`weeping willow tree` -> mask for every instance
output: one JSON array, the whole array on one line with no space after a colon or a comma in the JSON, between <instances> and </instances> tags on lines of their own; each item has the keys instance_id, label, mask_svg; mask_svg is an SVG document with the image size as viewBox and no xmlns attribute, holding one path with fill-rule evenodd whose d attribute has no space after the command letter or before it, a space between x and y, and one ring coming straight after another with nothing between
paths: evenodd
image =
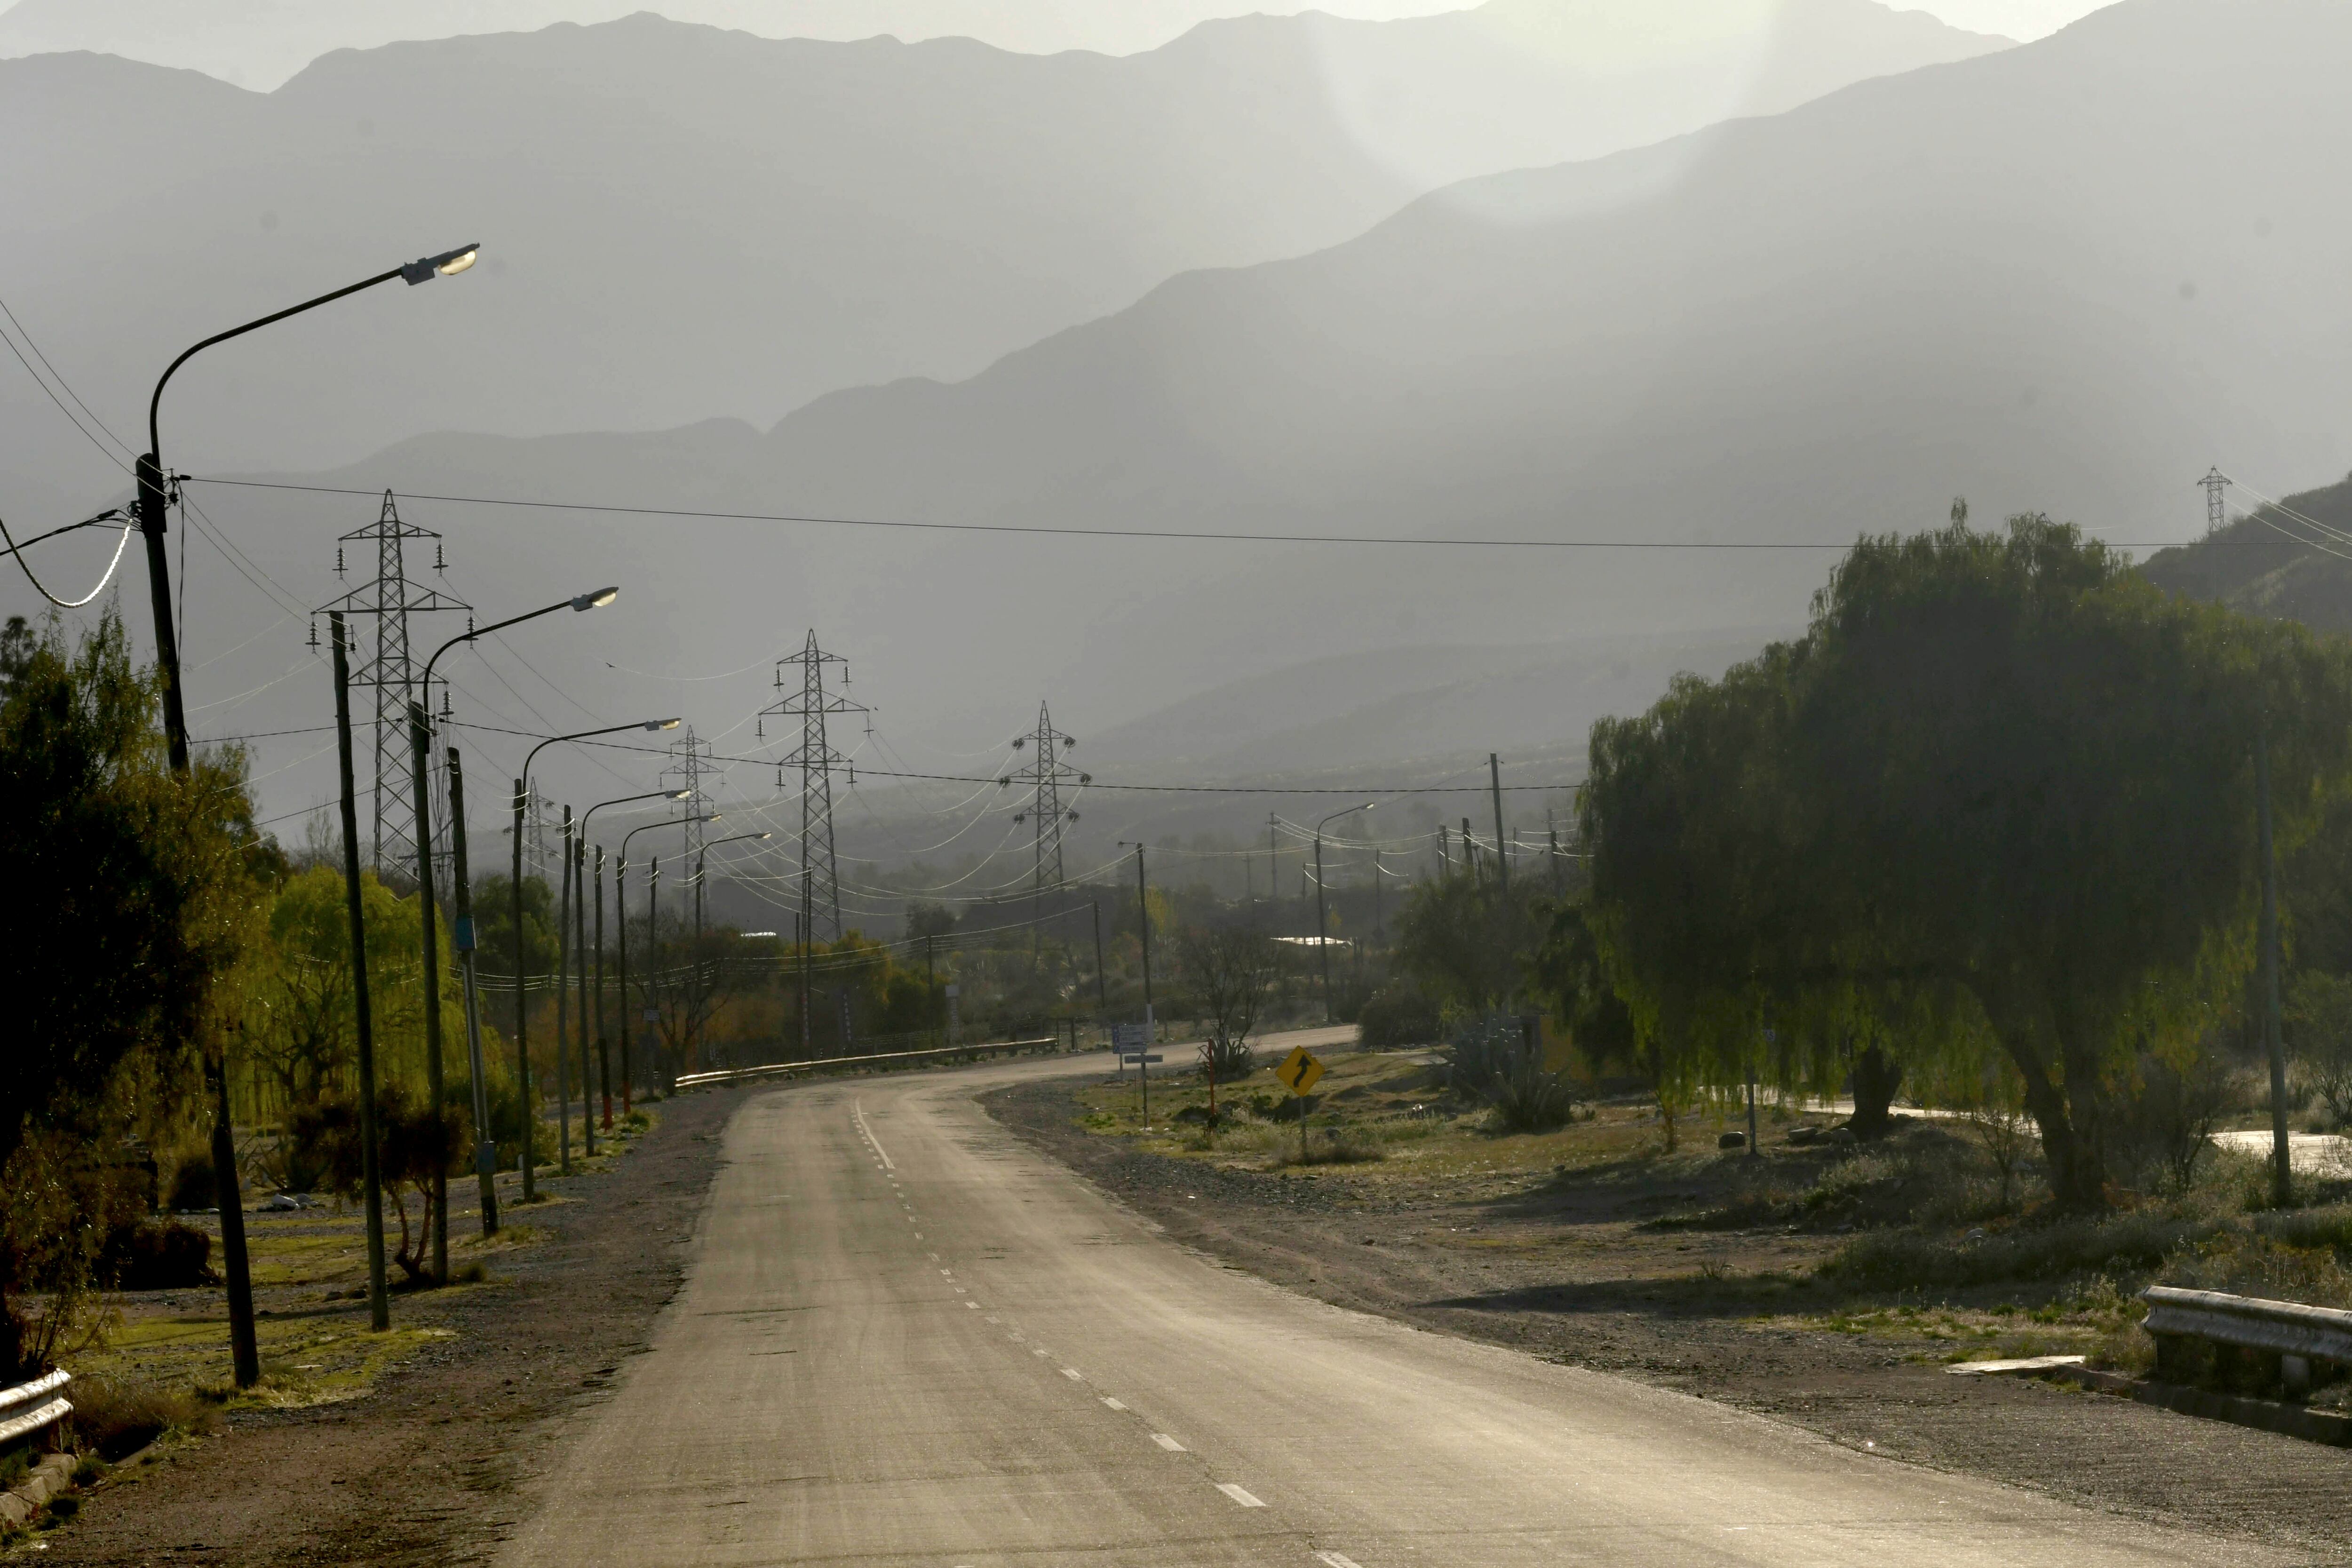
<instances>
[{"instance_id":1,"label":"weeping willow tree","mask_svg":"<svg viewBox=\"0 0 2352 1568\"><path fill-rule=\"evenodd\" d=\"M2250 972L2259 888L2254 763L2258 737L2267 744L2282 853L2309 833L2347 770L2352 679L2344 649L2295 628L2166 597L2073 528L2028 516L1997 535L1956 525L1928 536L1864 539L1816 598L1809 633L1709 683L1685 677L1646 715L1596 725L1581 823L1592 857L1592 925L1608 976L1666 1082L1729 1083L1756 1058L1764 1016L1784 1021L1762 1065L1782 1087L1876 1086L1906 1068L1948 1079L1998 1050L2037 1127L2057 1197L2077 1209L2104 1202L2105 1106L2144 1053L2192 1051Z\"/></svg>"}]
</instances>

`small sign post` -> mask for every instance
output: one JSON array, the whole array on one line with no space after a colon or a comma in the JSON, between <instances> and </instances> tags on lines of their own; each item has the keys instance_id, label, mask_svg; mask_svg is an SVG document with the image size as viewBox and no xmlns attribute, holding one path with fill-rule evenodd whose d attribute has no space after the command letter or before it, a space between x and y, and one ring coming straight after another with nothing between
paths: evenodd
<instances>
[{"instance_id":1,"label":"small sign post","mask_svg":"<svg viewBox=\"0 0 2352 1568\"><path fill-rule=\"evenodd\" d=\"M1142 1118L1145 1127L1149 1128L1149 1065L1162 1061L1164 1058L1150 1052L1150 1028L1149 1025L1114 1024L1112 1027L1113 1042L1121 1069L1130 1062L1138 1066L1142 1095Z\"/></svg>"},{"instance_id":2,"label":"small sign post","mask_svg":"<svg viewBox=\"0 0 2352 1568\"><path fill-rule=\"evenodd\" d=\"M1307 1152L1307 1110L1306 1097L1313 1086L1324 1075L1325 1069L1322 1063L1302 1046L1295 1048L1276 1070L1277 1077L1297 1099L1301 1131L1301 1159L1304 1163Z\"/></svg>"}]
</instances>

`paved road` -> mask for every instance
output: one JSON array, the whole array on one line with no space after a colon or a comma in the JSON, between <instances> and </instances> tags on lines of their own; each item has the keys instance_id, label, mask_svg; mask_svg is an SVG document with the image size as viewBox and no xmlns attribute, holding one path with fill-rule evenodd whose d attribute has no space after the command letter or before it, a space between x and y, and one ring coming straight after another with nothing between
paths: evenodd
<instances>
[{"instance_id":1,"label":"paved road","mask_svg":"<svg viewBox=\"0 0 2352 1568\"><path fill-rule=\"evenodd\" d=\"M979 1089L1044 1073L1108 1069L1103 1056L806 1085L750 1097L732 1123L686 1286L612 1400L586 1414L504 1560L518 1566L826 1563L918 1568L1510 1568L1574 1564L2065 1564L2266 1563L2270 1553L2084 1513L2030 1495L1887 1462L1719 1405L1360 1316L1286 1293L1181 1249L997 1127L971 1100Z\"/></svg>"}]
</instances>

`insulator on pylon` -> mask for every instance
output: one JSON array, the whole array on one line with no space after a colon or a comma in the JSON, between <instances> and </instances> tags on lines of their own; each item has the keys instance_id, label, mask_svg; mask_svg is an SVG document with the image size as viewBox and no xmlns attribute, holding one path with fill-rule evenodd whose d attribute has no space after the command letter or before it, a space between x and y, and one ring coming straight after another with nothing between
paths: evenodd
<instances>
[{"instance_id":1,"label":"insulator on pylon","mask_svg":"<svg viewBox=\"0 0 2352 1568\"><path fill-rule=\"evenodd\" d=\"M445 688L443 694L443 700L441 713L441 717L446 720L451 717L453 713L448 690Z\"/></svg>"},{"instance_id":2,"label":"insulator on pylon","mask_svg":"<svg viewBox=\"0 0 2352 1568\"><path fill-rule=\"evenodd\" d=\"M335 571L339 578L346 574L346 568L343 547L338 545Z\"/></svg>"},{"instance_id":3,"label":"insulator on pylon","mask_svg":"<svg viewBox=\"0 0 2352 1568\"><path fill-rule=\"evenodd\" d=\"M1024 749L1025 745L1026 737L1015 737L1011 742L1012 749L1018 751Z\"/></svg>"},{"instance_id":4,"label":"insulator on pylon","mask_svg":"<svg viewBox=\"0 0 2352 1568\"><path fill-rule=\"evenodd\" d=\"M755 730L757 738L764 739L764 730L763 718L755 721Z\"/></svg>"},{"instance_id":5,"label":"insulator on pylon","mask_svg":"<svg viewBox=\"0 0 2352 1568\"><path fill-rule=\"evenodd\" d=\"M314 649L320 646L317 636L317 624L314 618L310 624L308 643L309 647Z\"/></svg>"},{"instance_id":6,"label":"insulator on pylon","mask_svg":"<svg viewBox=\"0 0 2352 1568\"><path fill-rule=\"evenodd\" d=\"M777 769L777 787L781 789L784 784L784 767L780 763Z\"/></svg>"},{"instance_id":7,"label":"insulator on pylon","mask_svg":"<svg viewBox=\"0 0 2352 1568\"><path fill-rule=\"evenodd\" d=\"M442 542L436 539L436 551L435 572L439 573L446 573L446 561Z\"/></svg>"}]
</instances>

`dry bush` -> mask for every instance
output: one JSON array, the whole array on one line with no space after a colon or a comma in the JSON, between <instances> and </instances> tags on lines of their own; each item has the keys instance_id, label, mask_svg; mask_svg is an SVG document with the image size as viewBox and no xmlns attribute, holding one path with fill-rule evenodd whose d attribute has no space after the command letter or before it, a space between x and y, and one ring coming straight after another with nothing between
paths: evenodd
<instances>
[{"instance_id":1,"label":"dry bush","mask_svg":"<svg viewBox=\"0 0 2352 1568\"><path fill-rule=\"evenodd\" d=\"M221 1419L217 1407L189 1391L95 1378L76 1380L69 1394L74 1406L68 1430L78 1451L93 1451L110 1462L118 1461L157 1438L170 1433L204 1434L218 1429Z\"/></svg>"}]
</instances>

